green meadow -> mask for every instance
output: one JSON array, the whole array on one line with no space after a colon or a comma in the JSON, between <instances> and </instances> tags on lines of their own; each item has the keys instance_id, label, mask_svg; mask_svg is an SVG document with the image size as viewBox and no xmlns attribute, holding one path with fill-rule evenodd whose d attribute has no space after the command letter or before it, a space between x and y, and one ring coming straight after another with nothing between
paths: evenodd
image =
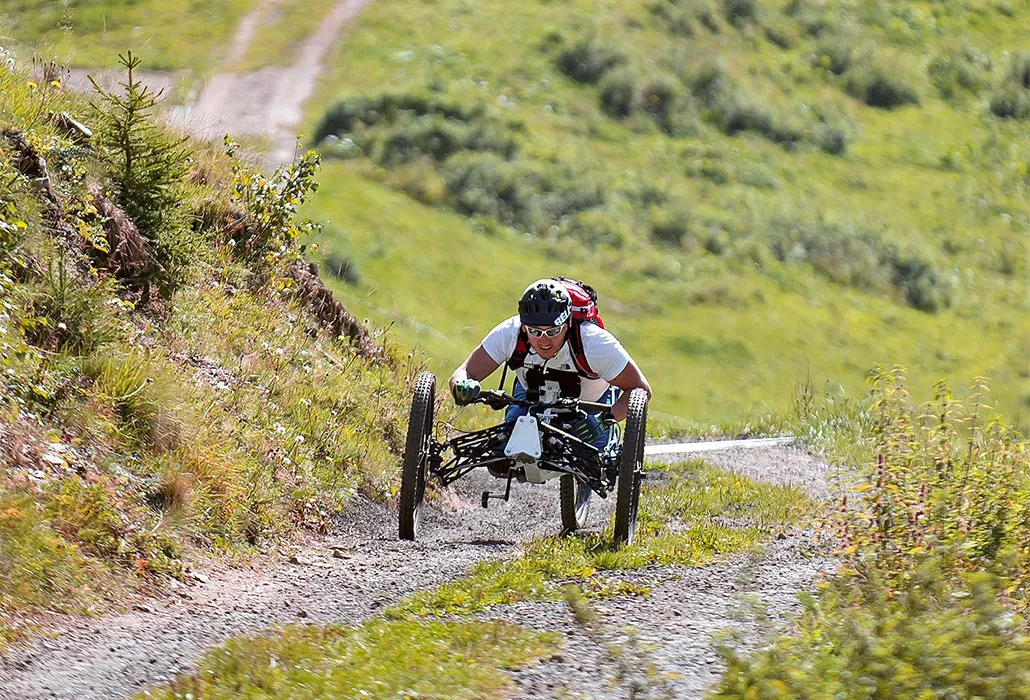
<instances>
[{"instance_id":1,"label":"green meadow","mask_svg":"<svg viewBox=\"0 0 1030 700\"><path fill-rule=\"evenodd\" d=\"M92 0L12 0L4 2L0 15L0 46L15 49L24 61L36 55L45 60L53 59L64 64L89 68L115 68L118 54L130 50L144 58L147 70L172 70L185 68L203 72L213 69L226 52L239 21L255 4L254 0L119 0L115 2Z\"/></svg>"},{"instance_id":2,"label":"green meadow","mask_svg":"<svg viewBox=\"0 0 1030 700\"><path fill-rule=\"evenodd\" d=\"M880 363L907 365L917 393L943 376L959 387L987 375L1002 410L1025 427L1030 397L1030 326L1027 313L1028 189L1027 89L1022 88L1030 40L1018 31L1030 18L1025 4L946 2L625 2L397 2L373 4L362 13L358 28L337 46L319 95L308 105L309 132L326 158L320 190L305 213L326 222L315 257L338 276L333 288L352 310L427 353L432 368L446 375L494 324L513 312L520 289L537 277L565 272L599 288L603 317L640 363L657 389L653 408L691 420L717 423L787 408L797 381L861 394L867 370Z\"/></svg>"}]
</instances>

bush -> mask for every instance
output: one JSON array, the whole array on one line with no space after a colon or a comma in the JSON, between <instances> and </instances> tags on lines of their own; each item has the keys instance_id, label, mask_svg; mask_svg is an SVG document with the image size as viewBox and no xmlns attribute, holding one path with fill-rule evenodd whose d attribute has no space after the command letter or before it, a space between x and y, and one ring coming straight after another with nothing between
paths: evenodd
<instances>
[{"instance_id":1,"label":"bush","mask_svg":"<svg viewBox=\"0 0 1030 700\"><path fill-rule=\"evenodd\" d=\"M518 143L514 135L515 127L504 125L486 116L483 106L469 107L416 94L386 95L375 98L353 98L339 102L326 113L316 133L326 154L347 157L363 153L386 167L413 162L427 155L439 163L461 151L496 152L510 160L518 152ZM339 138L342 145L329 144L329 137Z\"/></svg>"},{"instance_id":2,"label":"bush","mask_svg":"<svg viewBox=\"0 0 1030 700\"><path fill-rule=\"evenodd\" d=\"M637 75L631 69L620 69L605 76L600 85L600 105L603 111L610 116L617 118L627 118L637 109L639 88Z\"/></svg>"},{"instance_id":3,"label":"bush","mask_svg":"<svg viewBox=\"0 0 1030 700\"><path fill-rule=\"evenodd\" d=\"M663 75L653 79L645 85L641 93L640 102L642 108L666 135L673 136L688 136L698 133L698 115L691 96L685 91L680 81L673 76Z\"/></svg>"},{"instance_id":4,"label":"bush","mask_svg":"<svg viewBox=\"0 0 1030 700\"><path fill-rule=\"evenodd\" d=\"M297 240L319 230L319 226L310 220L297 220L297 211L309 195L317 191L319 184L316 176L321 160L315 151L307 151L297 161L281 165L267 178L239 160L236 155L240 146L226 136L226 153L232 161L231 201L243 209L244 221L232 231L232 238L228 241L235 255L240 259L259 266L277 261L286 262L298 255Z\"/></svg>"},{"instance_id":5,"label":"bush","mask_svg":"<svg viewBox=\"0 0 1030 700\"><path fill-rule=\"evenodd\" d=\"M357 286L356 285L360 284L360 277L355 264L349 256L339 253L334 253L329 254L325 260L325 268L334 278L341 279L348 284Z\"/></svg>"},{"instance_id":6,"label":"bush","mask_svg":"<svg viewBox=\"0 0 1030 700\"><path fill-rule=\"evenodd\" d=\"M920 101L916 89L907 81L898 65L875 58L861 64L855 65L847 71L845 87L849 94L873 107L885 109L892 109L907 104L916 104Z\"/></svg>"},{"instance_id":7,"label":"bush","mask_svg":"<svg viewBox=\"0 0 1030 700\"><path fill-rule=\"evenodd\" d=\"M687 38L693 37L695 32L693 24L693 16L684 5L673 0L658 0L647 7L653 16L660 20L668 32L676 36Z\"/></svg>"},{"instance_id":8,"label":"bush","mask_svg":"<svg viewBox=\"0 0 1030 700\"><path fill-rule=\"evenodd\" d=\"M997 91L990 97L990 111L999 118L1025 120L1030 119L1030 93L1025 89L1008 86Z\"/></svg>"},{"instance_id":9,"label":"bush","mask_svg":"<svg viewBox=\"0 0 1030 700\"><path fill-rule=\"evenodd\" d=\"M804 221L779 219L772 223L770 247L776 257L787 263L810 264L817 271L835 282L870 291L899 293L908 305L923 311L932 312L951 305L953 294L953 282L938 268L930 254L901 246L873 231L857 227L852 224L809 220Z\"/></svg>"},{"instance_id":10,"label":"bush","mask_svg":"<svg viewBox=\"0 0 1030 700\"><path fill-rule=\"evenodd\" d=\"M993 94L990 100L990 110L997 117L1009 119L1030 119L1030 54L1022 53L1016 53L1012 57L1008 73L1004 81Z\"/></svg>"},{"instance_id":11,"label":"bush","mask_svg":"<svg viewBox=\"0 0 1030 700\"><path fill-rule=\"evenodd\" d=\"M835 35L821 37L817 45L815 53L817 65L836 75L843 75L852 65L856 48L852 39L844 35L835 34Z\"/></svg>"},{"instance_id":12,"label":"bush","mask_svg":"<svg viewBox=\"0 0 1030 700\"><path fill-rule=\"evenodd\" d=\"M972 47L967 46L962 49L939 55L928 66L928 74L932 83L944 99L956 98L963 90L976 95L990 83L993 70L992 62L988 54Z\"/></svg>"},{"instance_id":13,"label":"bush","mask_svg":"<svg viewBox=\"0 0 1030 700\"><path fill-rule=\"evenodd\" d=\"M315 139L317 143L329 135L341 136L354 133L362 128L373 127L383 123L392 123L400 120L428 116L438 116L451 121L470 123L482 120L486 112L482 105L467 106L443 101L437 95L417 93L387 94L376 97L358 97L341 100L331 107L323 116L315 132Z\"/></svg>"},{"instance_id":14,"label":"bush","mask_svg":"<svg viewBox=\"0 0 1030 700\"><path fill-rule=\"evenodd\" d=\"M970 576L965 584L955 589L945 586L929 566L911 584L891 600L876 588L877 580L865 583L846 578L817 600L807 599L797 636L779 638L770 648L745 658L725 647L721 650L729 668L711 696L718 700L828 698L872 700L887 698L1024 698L1030 683L1030 640L1019 619L1011 617L1000 602L1004 595L1004 583L983 574ZM855 586L864 594L864 605L855 604Z\"/></svg>"},{"instance_id":15,"label":"bush","mask_svg":"<svg viewBox=\"0 0 1030 700\"><path fill-rule=\"evenodd\" d=\"M555 65L562 73L578 82L589 84L596 84L609 70L626 63L626 58L618 49L601 45L596 38L583 39L575 45L560 52Z\"/></svg>"},{"instance_id":16,"label":"bush","mask_svg":"<svg viewBox=\"0 0 1030 700\"><path fill-rule=\"evenodd\" d=\"M726 18L731 24L738 25L751 22L757 22L759 14L759 9L757 0L722 0L722 6L723 12Z\"/></svg>"},{"instance_id":17,"label":"bush","mask_svg":"<svg viewBox=\"0 0 1030 700\"><path fill-rule=\"evenodd\" d=\"M690 234L689 216L685 211L660 208L652 214L650 224L650 234L651 240L660 244L682 247Z\"/></svg>"},{"instance_id":18,"label":"bush","mask_svg":"<svg viewBox=\"0 0 1030 700\"><path fill-rule=\"evenodd\" d=\"M453 206L463 214L488 216L539 234L547 233L551 226L560 225L568 218L578 213L603 205L607 197L600 186L560 165L548 166L525 162L507 163L493 154L470 154L458 155L446 162L441 170Z\"/></svg>"}]
</instances>

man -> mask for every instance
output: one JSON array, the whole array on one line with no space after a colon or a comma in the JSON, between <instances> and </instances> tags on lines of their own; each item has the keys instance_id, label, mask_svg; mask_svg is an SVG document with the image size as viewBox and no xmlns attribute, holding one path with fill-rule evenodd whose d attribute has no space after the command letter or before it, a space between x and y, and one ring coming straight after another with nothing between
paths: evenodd
<instances>
[{"instance_id":1,"label":"man","mask_svg":"<svg viewBox=\"0 0 1030 700\"><path fill-rule=\"evenodd\" d=\"M617 435L610 425L626 418L630 390L640 387L651 396L651 388L638 366L613 335L595 323L573 321L573 301L564 283L553 279L541 279L528 286L518 304L519 313L496 326L450 378L450 388L457 404L464 405L480 396L482 382L504 362L515 371L517 380L513 395L518 398L536 399L543 396L577 397L586 401L613 404L608 415L600 416L595 413L573 424L571 433L602 451L613 448ZM509 406L504 422L511 422L526 412L524 408Z\"/></svg>"}]
</instances>

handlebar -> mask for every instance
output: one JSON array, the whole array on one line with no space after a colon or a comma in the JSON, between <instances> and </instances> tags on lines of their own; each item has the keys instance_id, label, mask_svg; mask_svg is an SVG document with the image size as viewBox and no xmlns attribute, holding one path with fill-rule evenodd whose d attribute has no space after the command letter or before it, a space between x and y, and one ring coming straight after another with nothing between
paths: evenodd
<instances>
[{"instance_id":1,"label":"handlebar","mask_svg":"<svg viewBox=\"0 0 1030 700\"><path fill-rule=\"evenodd\" d=\"M608 411L613 407L609 404L586 401L574 398L561 398L554 402L547 403L540 401L534 401L516 398L499 390L485 390L472 403L483 403L495 410L499 410L510 405L514 405L525 408L536 408L542 410L552 409L572 413L582 412L587 410Z\"/></svg>"}]
</instances>

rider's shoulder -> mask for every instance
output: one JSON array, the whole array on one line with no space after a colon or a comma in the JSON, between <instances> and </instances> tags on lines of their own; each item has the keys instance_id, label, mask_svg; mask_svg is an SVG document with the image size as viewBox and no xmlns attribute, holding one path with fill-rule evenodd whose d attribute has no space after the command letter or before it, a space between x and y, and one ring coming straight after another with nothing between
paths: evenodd
<instances>
[{"instance_id":1,"label":"rider's shoulder","mask_svg":"<svg viewBox=\"0 0 1030 700\"><path fill-rule=\"evenodd\" d=\"M582 323L580 326L580 334L584 342L595 341L608 343L613 342L619 342L617 338L609 331L594 323Z\"/></svg>"}]
</instances>

